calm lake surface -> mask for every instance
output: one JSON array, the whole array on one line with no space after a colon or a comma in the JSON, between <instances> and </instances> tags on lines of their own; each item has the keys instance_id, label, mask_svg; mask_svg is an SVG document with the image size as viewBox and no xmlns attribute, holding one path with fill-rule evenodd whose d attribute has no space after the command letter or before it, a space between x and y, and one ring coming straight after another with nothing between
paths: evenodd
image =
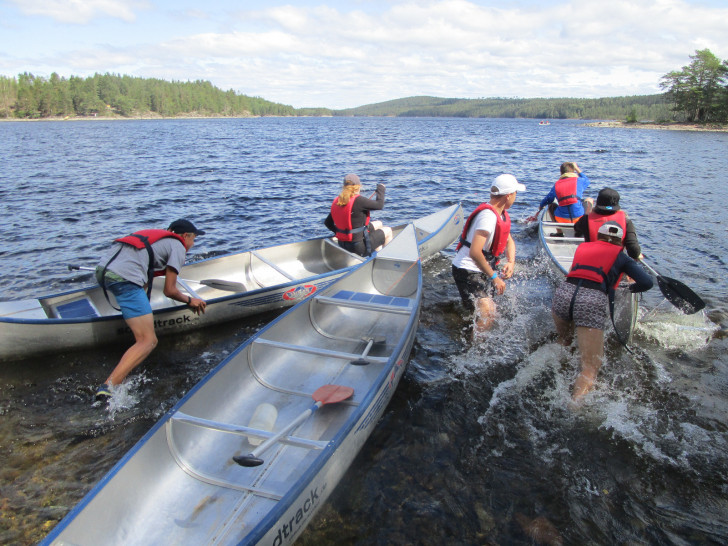
<instances>
[{"instance_id":1,"label":"calm lake surface","mask_svg":"<svg viewBox=\"0 0 728 546\"><path fill-rule=\"evenodd\" d=\"M425 294L421 321L407 372L381 422L334 493L299 541L306 544L530 544L535 541L547 544L725 544L728 540L728 292L727 273L728 134L586 127L580 122L483 119L271 118L255 119L0 123L0 209L3 227L0 248L0 299L20 299L58 292L92 283L90 274L68 273L67 264L94 265L112 239L141 228L166 227L173 218L186 217L208 233L198 238L189 261L326 234L322 222L346 172L359 173L366 196L379 181L387 185L387 205L375 218L394 225L461 201L467 214L486 197L492 178L508 171L528 186L512 209L518 268L501 301L499 325L478 344L466 342L468 321L449 273L454 246L425 263ZM276 314L165 340L134 374L126 401L109 411L91 408L91 395L118 360L124 346L62 354L0 365L0 543L29 544L41 540L165 412L230 352ZM590 197L606 186L617 188L636 227L647 260L658 272L685 282L707 302L706 312L685 317L664 301L657 287L643 296L632 356L610 339L598 385L579 412L568 410L569 390L579 363L558 348L549 309L555 282L539 249L536 230L525 222L556 179L562 161L576 161L591 180Z\"/></svg>"}]
</instances>

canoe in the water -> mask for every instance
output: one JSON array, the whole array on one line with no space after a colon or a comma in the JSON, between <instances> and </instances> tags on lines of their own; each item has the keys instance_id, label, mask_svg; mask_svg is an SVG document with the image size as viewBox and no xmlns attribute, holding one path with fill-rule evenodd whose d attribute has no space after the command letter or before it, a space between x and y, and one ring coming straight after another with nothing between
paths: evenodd
<instances>
[{"instance_id":1,"label":"canoe in the water","mask_svg":"<svg viewBox=\"0 0 728 546\"><path fill-rule=\"evenodd\" d=\"M376 425L402 377L416 334L421 304L422 271L414 229L410 225L374 257L278 317L216 367L152 428L53 530L43 543L56 545L241 544L285 545L293 543L329 496ZM307 415L323 386L331 385L354 391L352 396ZM259 466L240 466L233 457L248 461L250 452L262 461ZM269 448L257 453L267 440L273 439ZM297 420L303 423L289 430Z\"/></svg>"},{"instance_id":2,"label":"canoe in the water","mask_svg":"<svg viewBox=\"0 0 728 546\"><path fill-rule=\"evenodd\" d=\"M290 306L326 287L339 277L362 263L365 259L343 249L329 236L212 258L184 266L179 276L183 283L181 290L194 293L207 301L206 313L198 316L187 306L163 295L163 278L154 282L151 300L157 336L175 334ZM26 358L43 353L69 351L121 340L132 340L131 332L118 311L107 301L100 287L95 284L84 288L35 299L0 302L0 361ZM463 221L463 209L457 204L415 220L414 226L421 257L426 258L449 246L461 233ZM395 234L403 230L405 224L392 229Z\"/></svg>"},{"instance_id":3,"label":"canoe in the water","mask_svg":"<svg viewBox=\"0 0 728 546\"><path fill-rule=\"evenodd\" d=\"M572 223L560 223L552 221L548 215L548 209L544 208L539 215L539 240L549 260L553 270L560 278L566 276L570 269L577 246L585 241L583 237L576 237ZM631 341L638 314L638 295L633 293L629 292L627 283L623 281L615 292L614 324L616 327L619 338L626 343Z\"/></svg>"}]
</instances>

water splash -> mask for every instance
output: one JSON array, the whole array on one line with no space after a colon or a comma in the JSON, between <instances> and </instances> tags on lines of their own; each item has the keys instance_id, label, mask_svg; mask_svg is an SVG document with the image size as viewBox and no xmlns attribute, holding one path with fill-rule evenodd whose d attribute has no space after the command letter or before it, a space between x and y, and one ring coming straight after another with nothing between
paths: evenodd
<instances>
[{"instance_id":1,"label":"water splash","mask_svg":"<svg viewBox=\"0 0 728 546\"><path fill-rule=\"evenodd\" d=\"M712 323L706 316L704 311L690 315L683 314L675 310L667 310L663 311L656 309L645 313L640 307L640 316L636 325L635 334L646 341L671 350L697 351L707 346L715 333L720 329L719 325Z\"/></svg>"}]
</instances>

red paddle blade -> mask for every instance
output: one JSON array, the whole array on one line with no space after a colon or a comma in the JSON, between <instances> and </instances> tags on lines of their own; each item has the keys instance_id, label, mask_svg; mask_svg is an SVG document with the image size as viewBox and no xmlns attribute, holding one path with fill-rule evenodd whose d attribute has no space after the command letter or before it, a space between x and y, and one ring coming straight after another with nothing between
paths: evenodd
<instances>
[{"instance_id":1,"label":"red paddle blade","mask_svg":"<svg viewBox=\"0 0 728 546\"><path fill-rule=\"evenodd\" d=\"M350 387L335 385L324 385L315 391L312 396L313 400L322 404L337 403L349 398L353 395L354 389Z\"/></svg>"}]
</instances>

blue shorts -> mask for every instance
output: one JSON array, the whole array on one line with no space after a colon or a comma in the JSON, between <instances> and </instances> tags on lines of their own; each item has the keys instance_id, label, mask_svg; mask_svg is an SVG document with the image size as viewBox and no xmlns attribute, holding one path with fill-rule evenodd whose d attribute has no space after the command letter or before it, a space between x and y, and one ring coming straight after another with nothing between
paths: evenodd
<instances>
[{"instance_id":1,"label":"blue shorts","mask_svg":"<svg viewBox=\"0 0 728 546\"><path fill-rule=\"evenodd\" d=\"M118 282L107 284L107 290L114 295L122 313L124 319L134 318L152 313L151 305L143 288L131 282Z\"/></svg>"}]
</instances>

